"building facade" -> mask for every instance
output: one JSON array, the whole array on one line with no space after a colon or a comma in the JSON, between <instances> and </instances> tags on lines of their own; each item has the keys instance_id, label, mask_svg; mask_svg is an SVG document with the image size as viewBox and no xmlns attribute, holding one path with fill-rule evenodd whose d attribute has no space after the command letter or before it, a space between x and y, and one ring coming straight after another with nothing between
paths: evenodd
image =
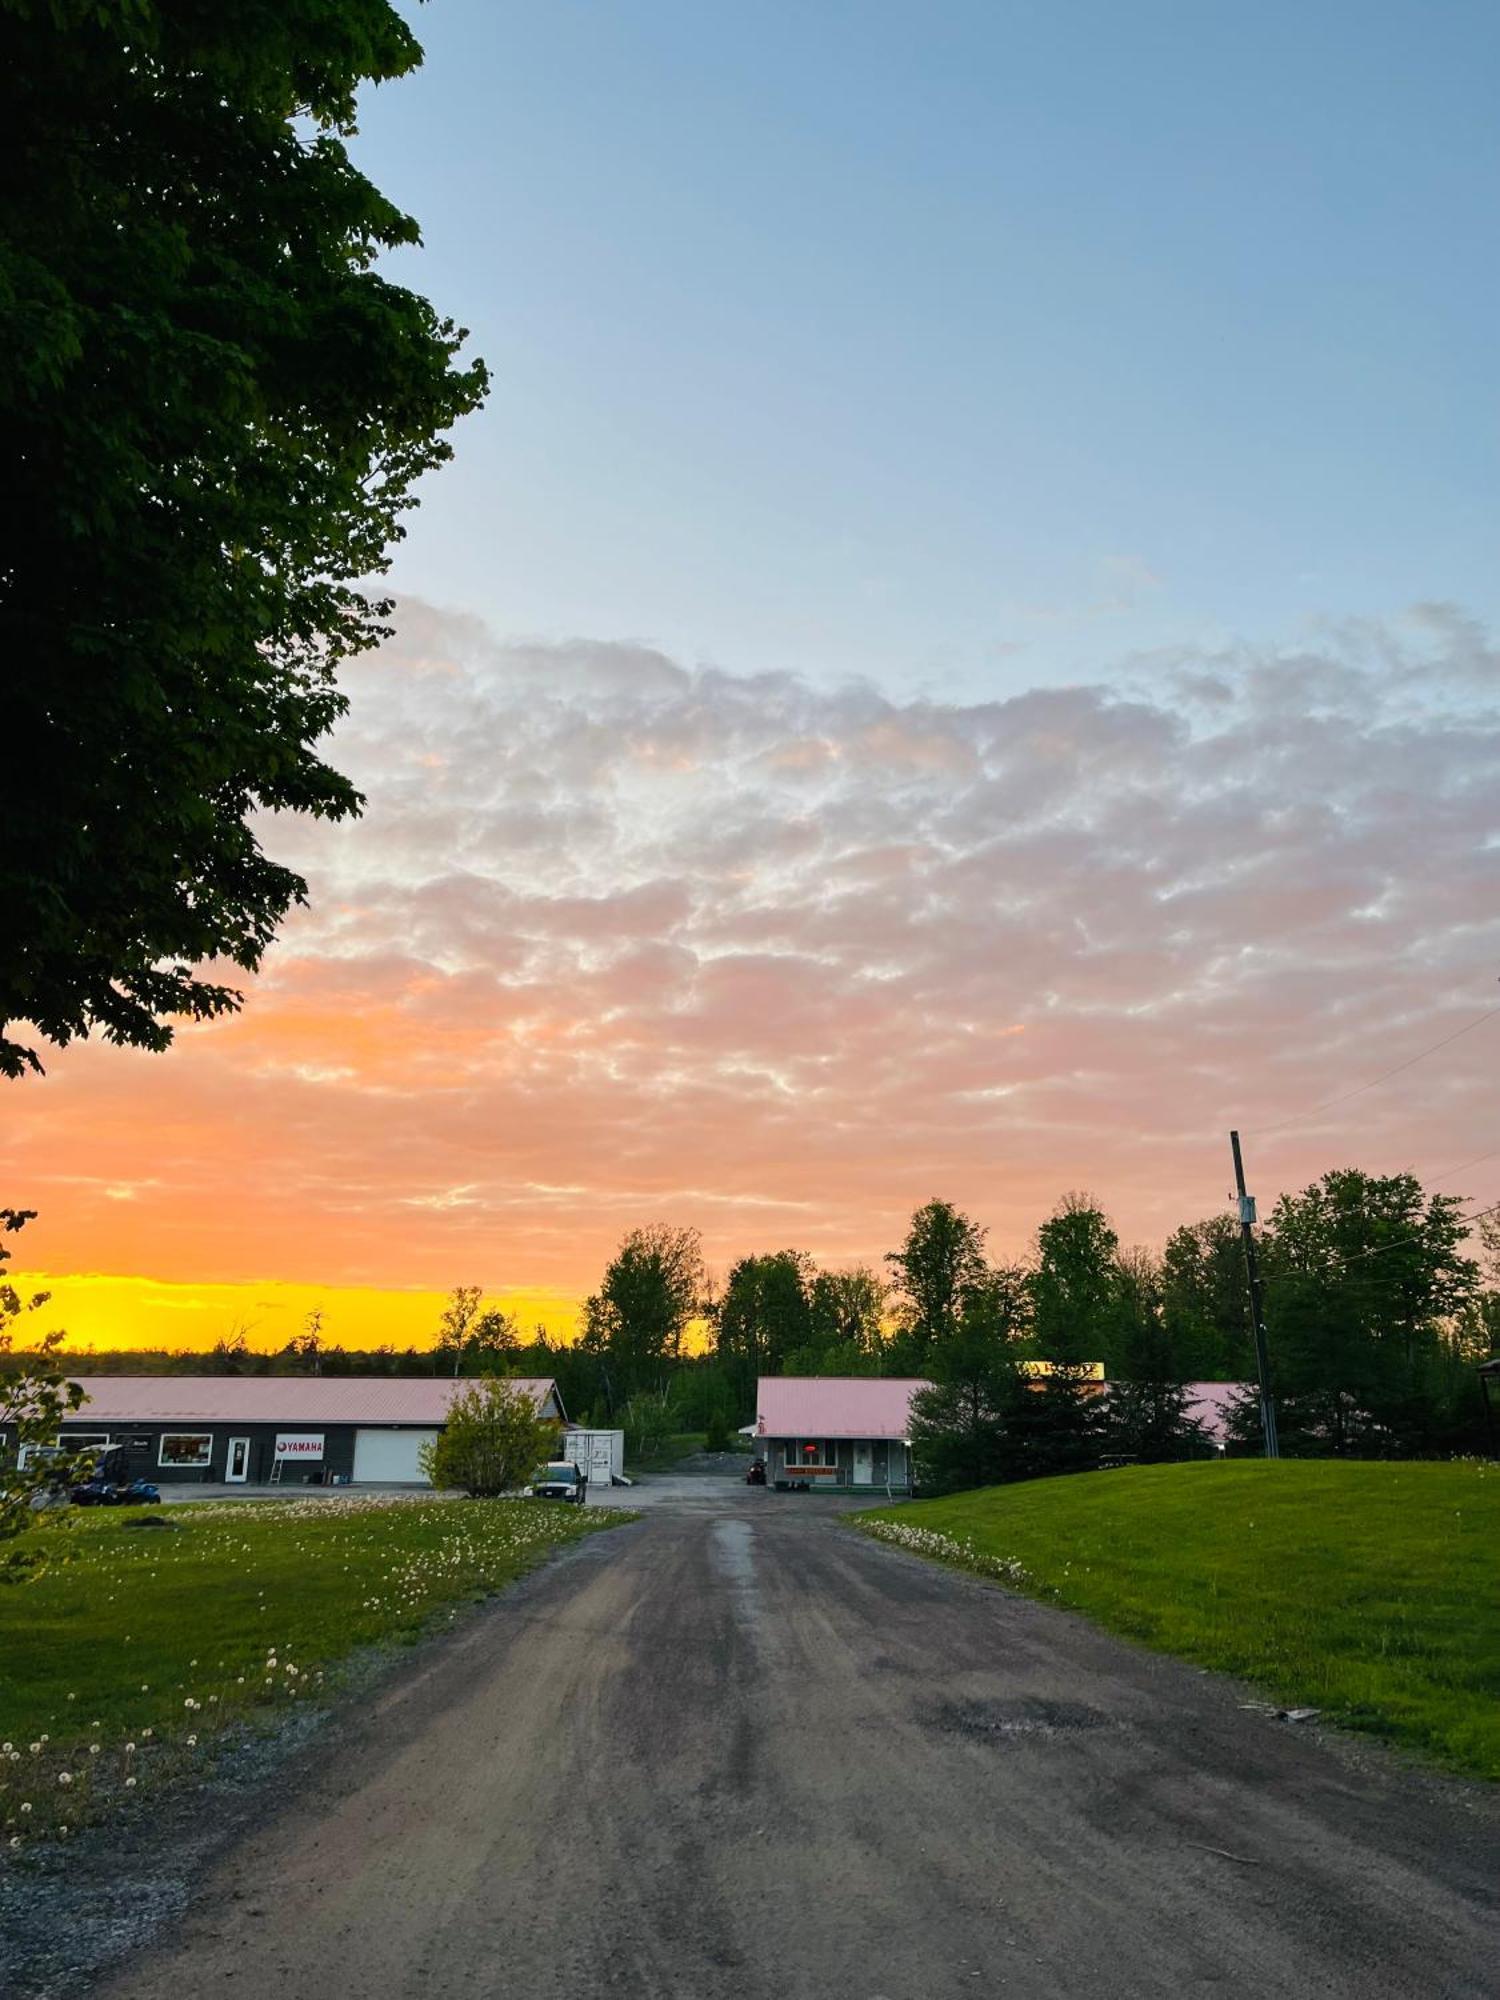
<instances>
[{"instance_id":1,"label":"building facade","mask_svg":"<svg viewBox=\"0 0 1500 2000\"><path fill-rule=\"evenodd\" d=\"M78 1449L121 1451L128 1473L162 1484L428 1484L420 1464L421 1447L439 1436L454 1395L473 1385L471 1379L420 1377L208 1377L143 1375L76 1377L87 1399L63 1424L57 1442ZM556 1383L549 1378L518 1378L513 1385L530 1393L540 1413L562 1428L566 1420Z\"/></svg>"},{"instance_id":2,"label":"building facade","mask_svg":"<svg viewBox=\"0 0 1500 2000\"><path fill-rule=\"evenodd\" d=\"M778 1489L909 1492L914 1488L909 1423L912 1396L930 1385L918 1378L760 1377L754 1433L755 1450L765 1461L767 1484Z\"/></svg>"}]
</instances>

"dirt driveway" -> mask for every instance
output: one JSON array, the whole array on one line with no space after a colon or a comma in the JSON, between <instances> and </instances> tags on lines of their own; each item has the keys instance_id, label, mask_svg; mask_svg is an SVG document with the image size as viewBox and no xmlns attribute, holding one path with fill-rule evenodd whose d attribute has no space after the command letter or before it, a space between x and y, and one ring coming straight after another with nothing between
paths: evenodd
<instances>
[{"instance_id":1,"label":"dirt driveway","mask_svg":"<svg viewBox=\"0 0 1500 2000\"><path fill-rule=\"evenodd\" d=\"M1500 1824L1491 1795L1402 1770L1385 1757L1245 1713L1231 1685L1105 1638L1078 1620L873 1545L838 1524L827 1502L748 1490L728 1478L687 1477L641 1489L642 1521L581 1545L422 1658L281 1782L282 1806L213 1862L181 1922L99 1989L117 2000L179 2000L183 1993L271 1992L284 2000L490 2000L490 1996L852 1996L852 2000L942 2000L951 1995L1333 1995L1494 1996L1500 1962Z\"/></svg>"}]
</instances>

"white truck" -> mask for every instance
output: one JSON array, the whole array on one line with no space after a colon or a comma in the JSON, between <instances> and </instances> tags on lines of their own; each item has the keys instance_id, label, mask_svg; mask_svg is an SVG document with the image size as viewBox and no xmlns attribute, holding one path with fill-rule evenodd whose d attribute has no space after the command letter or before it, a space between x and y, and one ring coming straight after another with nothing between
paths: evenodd
<instances>
[{"instance_id":1,"label":"white truck","mask_svg":"<svg viewBox=\"0 0 1500 2000\"><path fill-rule=\"evenodd\" d=\"M601 1495L607 1494L612 1482L626 1483L624 1475L624 1434L622 1430L593 1430L575 1429L564 1432L561 1439L561 1456L566 1461L578 1464L586 1470L590 1488Z\"/></svg>"}]
</instances>

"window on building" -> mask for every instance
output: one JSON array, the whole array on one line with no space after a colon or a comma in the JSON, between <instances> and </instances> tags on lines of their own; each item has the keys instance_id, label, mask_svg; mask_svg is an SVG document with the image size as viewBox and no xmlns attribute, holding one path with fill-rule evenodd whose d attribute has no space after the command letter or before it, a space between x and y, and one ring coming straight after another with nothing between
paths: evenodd
<instances>
[{"instance_id":1,"label":"window on building","mask_svg":"<svg viewBox=\"0 0 1500 2000\"><path fill-rule=\"evenodd\" d=\"M32 1443L20 1445L18 1453L18 1468L24 1471L42 1459L64 1459L83 1452L95 1453L107 1450L110 1444L110 1435L106 1433L65 1433L49 1443Z\"/></svg>"},{"instance_id":2,"label":"window on building","mask_svg":"<svg viewBox=\"0 0 1500 2000\"><path fill-rule=\"evenodd\" d=\"M789 1468L799 1466L806 1468L836 1467L838 1462L838 1447L836 1441L822 1440L798 1440L787 1443L785 1461Z\"/></svg>"},{"instance_id":3,"label":"window on building","mask_svg":"<svg viewBox=\"0 0 1500 2000\"><path fill-rule=\"evenodd\" d=\"M160 1466L193 1467L207 1467L212 1457L212 1434L201 1433L183 1434L162 1434L160 1441L158 1462Z\"/></svg>"}]
</instances>

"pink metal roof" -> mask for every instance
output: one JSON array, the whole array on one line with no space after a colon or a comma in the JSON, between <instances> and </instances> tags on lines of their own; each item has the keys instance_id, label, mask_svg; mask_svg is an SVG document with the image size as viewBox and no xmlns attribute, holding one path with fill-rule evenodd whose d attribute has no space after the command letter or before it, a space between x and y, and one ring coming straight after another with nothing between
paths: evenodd
<instances>
[{"instance_id":1,"label":"pink metal roof","mask_svg":"<svg viewBox=\"0 0 1500 2000\"><path fill-rule=\"evenodd\" d=\"M472 1381L450 1377L142 1376L77 1376L87 1399L72 1422L141 1423L158 1420L208 1422L269 1422L293 1424L441 1425L453 1395ZM515 1385L529 1390L540 1408L556 1390L552 1378L518 1378Z\"/></svg>"},{"instance_id":2,"label":"pink metal roof","mask_svg":"<svg viewBox=\"0 0 1500 2000\"><path fill-rule=\"evenodd\" d=\"M905 1439L909 1434L911 1397L929 1384L920 1378L760 1377L757 1395L757 1430L760 1435L784 1438L832 1438Z\"/></svg>"}]
</instances>

